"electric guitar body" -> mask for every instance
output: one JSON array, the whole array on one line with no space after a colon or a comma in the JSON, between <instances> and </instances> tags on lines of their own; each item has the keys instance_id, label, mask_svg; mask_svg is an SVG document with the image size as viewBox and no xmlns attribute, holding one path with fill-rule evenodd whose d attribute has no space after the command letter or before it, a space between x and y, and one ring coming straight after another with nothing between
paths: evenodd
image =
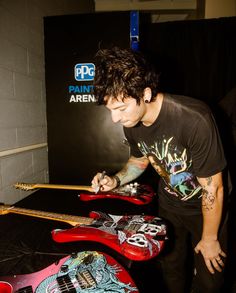
<instances>
[{"instance_id":1,"label":"electric guitar body","mask_svg":"<svg viewBox=\"0 0 236 293\"><path fill-rule=\"evenodd\" d=\"M12 276L6 276L0 277L0 293L63 293L69 292L80 293L94 293L117 292L126 293L130 292L137 293L138 290L133 280L125 269L112 257L104 253L93 251L82 251L84 252L74 253L69 256L64 257L57 262L40 271L29 274L16 275Z\"/></svg>"}]
</instances>

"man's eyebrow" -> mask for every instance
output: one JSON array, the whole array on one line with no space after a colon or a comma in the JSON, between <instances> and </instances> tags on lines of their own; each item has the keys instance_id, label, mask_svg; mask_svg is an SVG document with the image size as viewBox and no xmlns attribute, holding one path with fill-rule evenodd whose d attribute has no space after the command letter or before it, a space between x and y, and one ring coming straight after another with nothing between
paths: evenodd
<instances>
[{"instance_id":1,"label":"man's eyebrow","mask_svg":"<svg viewBox=\"0 0 236 293\"><path fill-rule=\"evenodd\" d=\"M114 107L110 108L109 106L109 109L115 110L121 108L126 107L126 104L121 104L123 105L118 105Z\"/></svg>"}]
</instances>

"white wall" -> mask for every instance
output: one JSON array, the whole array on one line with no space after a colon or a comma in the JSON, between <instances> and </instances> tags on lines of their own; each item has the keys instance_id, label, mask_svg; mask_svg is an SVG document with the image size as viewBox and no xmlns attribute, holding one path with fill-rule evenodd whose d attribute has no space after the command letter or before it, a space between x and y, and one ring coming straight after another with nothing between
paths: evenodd
<instances>
[{"instance_id":1,"label":"white wall","mask_svg":"<svg viewBox=\"0 0 236 293\"><path fill-rule=\"evenodd\" d=\"M21 190L17 190L12 186L17 182L30 182L41 183L48 182L47 130L46 113L45 75L44 64L44 48L43 17L51 15L76 14L84 12L94 12L94 4L92 0L1 0L0 3L0 202L7 204L12 204L20 200L31 193Z\"/></svg>"}]
</instances>

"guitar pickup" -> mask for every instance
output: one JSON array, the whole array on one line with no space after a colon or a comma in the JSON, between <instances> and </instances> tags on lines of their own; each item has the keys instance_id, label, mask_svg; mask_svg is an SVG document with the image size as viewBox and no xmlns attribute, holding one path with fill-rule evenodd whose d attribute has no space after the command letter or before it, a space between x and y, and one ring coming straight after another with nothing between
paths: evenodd
<instances>
[{"instance_id":1,"label":"guitar pickup","mask_svg":"<svg viewBox=\"0 0 236 293\"><path fill-rule=\"evenodd\" d=\"M75 293L77 292L68 274L65 275L57 277L57 280L56 278L60 291L61 292L71 293Z\"/></svg>"},{"instance_id":2,"label":"guitar pickup","mask_svg":"<svg viewBox=\"0 0 236 293\"><path fill-rule=\"evenodd\" d=\"M96 287L97 285L96 281L92 275L88 270L85 270L81 272L78 272L76 277L78 281L79 285L81 289L88 289L92 287Z\"/></svg>"}]
</instances>

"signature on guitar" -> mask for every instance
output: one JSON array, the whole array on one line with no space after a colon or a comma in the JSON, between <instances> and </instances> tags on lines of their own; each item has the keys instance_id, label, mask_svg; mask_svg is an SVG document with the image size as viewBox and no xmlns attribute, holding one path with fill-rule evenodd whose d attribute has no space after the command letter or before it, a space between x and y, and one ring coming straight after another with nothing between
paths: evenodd
<instances>
[{"instance_id":1,"label":"signature on guitar","mask_svg":"<svg viewBox=\"0 0 236 293\"><path fill-rule=\"evenodd\" d=\"M70 256L66 256L56 263L38 272L21 275L0 277L0 293L64 293L68 292L81 293L103 293L107 292L122 293L138 293L138 290L133 280L128 273L117 261L107 254L94 251L85 251L78 253L74 253Z\"/></svg>"}]
</instances>

